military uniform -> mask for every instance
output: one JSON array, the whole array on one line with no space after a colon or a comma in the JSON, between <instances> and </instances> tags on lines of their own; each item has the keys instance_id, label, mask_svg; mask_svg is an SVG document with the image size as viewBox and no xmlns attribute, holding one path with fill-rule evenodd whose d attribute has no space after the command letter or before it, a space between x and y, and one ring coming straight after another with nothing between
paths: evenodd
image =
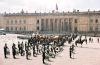
<instances>
[{"instance_id":1,"label":"military uniform","mask_svg":"<svg viewBox=\"0 0 100 65\"><path fill-rule=\"evenodd\" d=\"M6 59L7 57L7 48L8 50L7 44L5 44L4 49L4 55Z\"/></svg>"},{"instance_id":2,"label":"military uniform","mask_svg":"<svg viewBox=\"0 0 100 65\"><path fill-rule=\"evenodd\" d=\"M12 49L13 58L15 59L16 57L15 58L16 53L16 49L17 49L15 46L15 44L13 44Z\"/></svg>"}]
</instances>

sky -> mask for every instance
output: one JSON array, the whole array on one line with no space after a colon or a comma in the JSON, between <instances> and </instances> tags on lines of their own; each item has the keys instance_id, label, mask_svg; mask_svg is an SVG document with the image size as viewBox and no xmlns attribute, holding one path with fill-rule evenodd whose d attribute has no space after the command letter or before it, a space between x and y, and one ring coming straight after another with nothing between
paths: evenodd
<instances>
[{"instance_id":1,"label":"sky","mask_svg":"<svg viewBox=\"0 0 100 65\"><path fill-rule=\"evenodd\" d=\"M0 13L6 12L10 13L19 12L23 9L26 13L26 11L29 12L36 12L34 11L39 12L53 12L51 11L56 9L56 2L58 6L58 11L62 12L63 11L67 12L68 11L73 11L74 9L82 11L87 11L89 8L91 11L98 10L100 9L100 0L0 0Z\"/></svg>"}]
</instances>

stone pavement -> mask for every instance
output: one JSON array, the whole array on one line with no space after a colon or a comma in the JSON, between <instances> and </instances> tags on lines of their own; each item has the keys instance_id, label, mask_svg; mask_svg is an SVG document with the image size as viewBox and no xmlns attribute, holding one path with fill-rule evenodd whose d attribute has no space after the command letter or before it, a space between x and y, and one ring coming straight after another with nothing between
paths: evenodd
<instances>
[{"instance_id":1,"label":"stone pavement","mask_svg":"<svg viewBox=\"0 0 100 65\"><path fill-rule=\"evenodd\" d=\"M50 57L50 61L46 61L46 64L44 65L100 65L100 43L97 43L97 37L92 38L94 39L94 42L92 43L85 44L84 42L82 49L80 45L77 45L79 46L75 48L75 53L77 54L74 54L74 59L70 59L69 56L69 47L70 45L66 43L64 47L64 51L63 51L56 56L57 57L53 59L51 58ZM3 52L3 47L6 42L8 44L8 48L9 46L11 49L12 43L17 43L19 40L20 42L23 41L18 39L17 40L16 35L8 35L6 36L0 36L0 65L43 65L42 61L42 57L43 56L39 55L36 57L31 57L31 60L26 60L25 55L24 57L18 56L16 57L19 59L13 59L11 54L10 56L8 59L4 59ZM26 41L28 40L24 40L24 42ZM73 42L74 44L74 41Z\"/></svg>"}]
</instances>

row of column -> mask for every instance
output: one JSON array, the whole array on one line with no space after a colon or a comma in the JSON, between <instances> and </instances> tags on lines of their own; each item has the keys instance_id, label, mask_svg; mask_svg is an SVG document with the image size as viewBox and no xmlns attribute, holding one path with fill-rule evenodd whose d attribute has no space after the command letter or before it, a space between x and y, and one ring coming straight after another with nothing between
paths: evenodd
<instances>
[{"instance_id":1,"label":"row of column","mask_svg":"<svg viewBox=\"0 0 100 65\"><path fill-rule=\"evenodd\" d=\"M71 30L71 21L68 19L60 19L62 18L58 19L54 19L52 18L50 19L43 19L39 20L41 21L41 31L44 31L47 32L45 31L49 32L47 31L52 32L67 32Z\"/></svg>"}]
</instances>

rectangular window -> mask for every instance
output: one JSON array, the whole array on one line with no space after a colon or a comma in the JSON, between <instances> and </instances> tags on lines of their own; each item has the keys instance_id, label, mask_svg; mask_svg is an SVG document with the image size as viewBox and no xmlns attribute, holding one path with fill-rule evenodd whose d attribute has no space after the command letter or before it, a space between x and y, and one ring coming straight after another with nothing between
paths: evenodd
<instances>
[{"instance_id":1,"label":"rectangular window","mask_svg":"<svg viewBox=\"0 0 100 65\"><path fill-rule=\"evenodd\" d=\"M19 24L22 24L22 22L23 21L19 20Z\"/></svg>"},{"instance_id":2,"label":"rectangular window","mask_svg":"<svg viewBox=\"0 0 100 65\"><path fill-rule=\"evenodd\" d=\"M11 20L11 24L13 24L13 20Z\"/></svg>"},{"instance_id":3,"label":"rectangular window","mask_svg":"<svg viewBox=\"0 0 100 65\"><path fill-rule=\"evenodd\" d=\"M95 23L98 23L98 19L97 20L96 18Z\"/></svg>"},{"instance_id":4,"label":"rectangular window","mask_svg":"<svg viewBox=\"0 0 100 65\"><path fill-rule=\"evenodd\" d=\"M24 25L24 31L26 31L26 27Z\"/></svg>"},{"instance_id":5,"label":"rectangular window","mask_svg":"<svg viewBox=\"0 0 100 65\"><path fill-rule=\"evenodd\" d=\"M90 30L91 33L93 31L93 27L91 25Z\"/></svg>"},{"instance_id":6,"label":"rectangular window","mask_svg":"<svg viewBox=\"0 0 100 65\"><path fill-rule=\"evenodd\" d=\"M15 27L15 31L17 31L17 27Z\"/></svg>"},{"instance_id":7,"label":"rectangular window","mask_svg":"<svg viewBox=\"0 0 100 65\"><path fill-rule=\"evenodd\" d=\"M9 27L6 27L6 31L9 31Z\"/></svg>"},{"instance_id":8,"label":"rectangular window","mask_svg":"<svg viewBox=\"0 0 100 65\"><path fill-rule=\"evenodd\" d=\"M13 27L11 27L11 31L13 31Z\"/></svg>"},{"instance_id":9,"label":"rectangular window","mask_svg":"<svg viewBox=\"0 0 100 65\"><path fill-rule=\"evenodd\" d=\"M37 24L39 24L39 20L37 20Z\"/></svg>"},{"instance_id":10,"label":"rectangular window","mask_svg":"<svg viewBox=\"0 0 100 65\"><path fill-rule=\"evenodd\" d=\"M39 26L37 26L37 30L39 30Z\"/></svg>"},{"instance_id":11,"label":"rectangular window","mask_svg":"<svg viewBox=\"0 0 100 65\"><path fill-rule=\"evenodd\" d=\"M15 20L15 24L17 24L17 20Z\"/></svg>"},{"instance_id":12,"label":"rectangular window","mask_svg":"<svg viewBox=\"0 0 100 65\"><path fill-rule=\"evenodd\" d=\"M98 29L98 26L96 26L95 30L97 33Z\"/></svg>"},{"instance_id":13,"label":"rectangular window","mask_svg":"<svg viewBox=\"0 0 100 65\"><path fill-rule=\"evenodd\" d=\"M75 23L77 23L77 19L75 19Z\"/></svg>"},{"instance_id":14,"label":"rectangular window","mask_svg":"<svg viewBox=\"0 0 100 65\"><path fill-rule=\"evenodd\" d=\"M93 19L90 19L90 22L93 23Z\"/></svg>"},{"instance_id":15,"label":"rectangular window","mask_svg":"<svg viewBox=\"0 0 100 65\"><path fill-rule=\"evenodd\" d=\"M46 19L46 31L48 31L48 19Z\"/></svg>"},{"instance_id":16,"label":"rectangular window","mask_svg":"<svg viewBox=\"0 0 100 65\"><path fill-rule=\"evenodd\" d=\"M9 24L9 20L7 20L7 24Z\"/></svg>"},{"instance_id":17,"label":"rectangular window","mask_svg":"<svg viewBox=\"0 0 100 65\"><path fill-rule=\"evenodd\" d=\"M44 31L44 19L41 19L41 31Z\"/></svg>"},{"instance_id":18,"label":"rectangular window","mask_svg":"<svg viewBox=\"0 0 100 65\"><path fill-rule=\"evenodd\" d=\"M23 24L26 24L26 20L22 21L25 23Z\"/></svg>"},{"instance_id":19,"label":"rectangular window","mask_svg":"<svg viewBox=\"0 0 100 65\"><path fill-rule=\"evenodd\" d=\"M75 27L74 32L77 33L78 31L77 27Z\"/></svg>"},{"instance_id":20,"label":"rectangular window","mask_svg":"<svg viewBox=\"0 0 100 65\"><path fill-rule=\"evenodd\" d=\"M22 28L20 26L19 30L22 31Z\"/></svg>"},{"instance_id":21,"label":"rectangular window","mask_svg":"<svg viewBox=\"0 0 100 65\"><path fill-rule=\"evenodd\" d=\"M51 31L53 31L53 19L50 19L50 21Z\"/></svg>"}]
</instances>

